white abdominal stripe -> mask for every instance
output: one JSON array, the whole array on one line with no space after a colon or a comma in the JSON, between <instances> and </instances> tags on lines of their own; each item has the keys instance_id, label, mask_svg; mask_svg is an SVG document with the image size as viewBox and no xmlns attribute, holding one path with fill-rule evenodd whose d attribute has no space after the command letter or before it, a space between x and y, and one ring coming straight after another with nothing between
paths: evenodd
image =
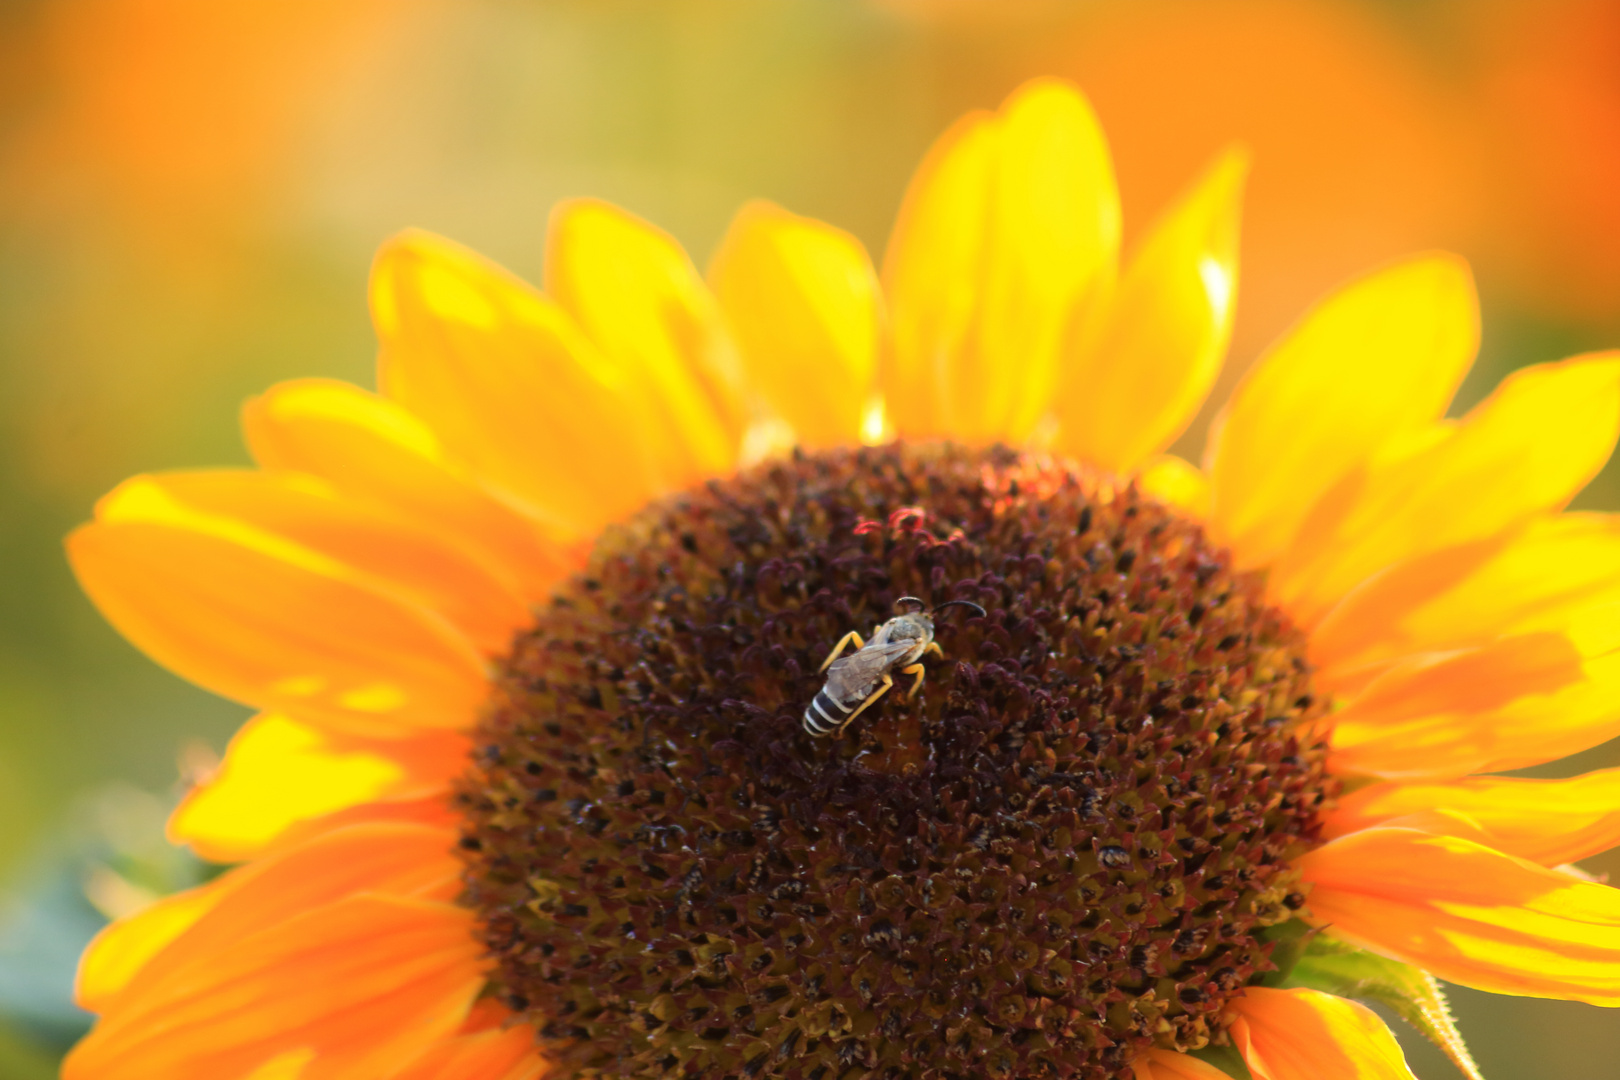
<instances>
[{"instance_id":1,"label":"white abdominal stripe","mask_svg":"<svg viewBox=\"0 0 1620 1080\"><path fill-rule=\"evenodd\" d=\"M804 713L804 728L810 735L818 737L828 735L842 723L842 718L848 716L853 710L853 706L847 706L830 697L825 691L820 691ZM838 710L843 716L835 719L832 709Z\"/></svg>"}]
</instances>

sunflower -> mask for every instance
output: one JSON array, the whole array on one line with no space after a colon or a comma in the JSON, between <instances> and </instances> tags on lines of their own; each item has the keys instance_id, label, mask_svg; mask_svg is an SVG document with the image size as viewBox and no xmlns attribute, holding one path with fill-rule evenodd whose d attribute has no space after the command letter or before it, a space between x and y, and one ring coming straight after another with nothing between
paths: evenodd
<instances>
[{"instance_id":1,"label":"sunflower","mask_svg":"<svg viewBox=\"0 0 1620 1080\"><path fill-rule=\"evenodd\" d=\"M1243 156L1223 153L1118 266L1120 215L1107 146L1074 88L1043 79L947 131L911 183L880 275L848 234L760 202L738 213L704 280L671 238L610 205L578 200L554 211L542 292L444 239L412 231L382 248L370 284L382 393L321 379L282 383L245 407L246 437L260 469L141 475L115 489L68 544L80 581L115 627L175 673L260 710L173 814L171 836L233 870L108 927L83 957L77 993L99 1022L67 1059L65 1078L513 1080L550 1074L747 1078L1026 1076L1170 1080L1410 1077L1392 1033L1359 999L1386 1003L1476 1076L1434 978L1497 992L1620 1005L1620 894L1568 865L1620 842L1620 770L1550 781L1498 776L1620 735L1620 521L1559 511L1607 460L1620 426L1620 355L1593 355L1519 371L1459 420L1442 417L1477 348L1476 297L1460 260L1427 253L1372 272L1322 300L1251 369L1217 419L1202 469L1165 454L1212 388L1233 317ZM882 645L902 613L936 645L883 697L884 652L859 688L821 670L834 644ZM804 720L812 700L851 713L834 739Z\"/></svg>"}]
</instances>

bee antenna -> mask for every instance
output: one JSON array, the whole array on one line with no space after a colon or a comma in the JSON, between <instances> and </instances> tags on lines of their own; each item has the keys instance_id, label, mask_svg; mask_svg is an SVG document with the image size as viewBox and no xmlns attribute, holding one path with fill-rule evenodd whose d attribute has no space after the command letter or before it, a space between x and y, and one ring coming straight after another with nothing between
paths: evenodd
<instances>
[{"instance_id":1,"label":"bee antenna","mask_svg":"<svg viewBox=\"0 0 1620 1080\"><path fill-rule=\"evenodd\" d=\"M962 606L972 609L981 618L987 617L987 612L983 607L976 603L969 601L957 599L948 601L937 606L930 614L932 615L952 606Z\"/></svg>"},{"instance_id":2,"label":"bee antenna","mask_svg":"<svg viewBox=\"0 0 1620 1080\"><path fill-rule=\"evenodd\" d=\"M916 597L910 596L902 596L895 601L893 607L898 611L901 605L909 603L915 606L915 610L922 611L927 609L927 604L922 600Z\"/></svg>"}]
</instances>

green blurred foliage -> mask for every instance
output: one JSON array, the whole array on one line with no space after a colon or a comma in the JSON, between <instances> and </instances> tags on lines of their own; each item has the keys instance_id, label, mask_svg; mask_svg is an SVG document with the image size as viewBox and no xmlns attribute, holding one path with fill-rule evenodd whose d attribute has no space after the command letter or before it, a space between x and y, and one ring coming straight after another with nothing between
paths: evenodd
<instances>
[{"instance_id":1,"label":"green blurred foliage","mask_svg":"<svg viewBox=\"0 0 1620 1080\"><path fill-rule=\"evenodd\" d=\"M1426 245L1455 246L1475 260L1485 295L1485 347L1458 405L1477 402L1507 370L1620 340L1620 302L1560 306L1556 258L1528 285L1513 255L1557 225L1525 224L1469 183L1504 152L1495 128L1456 118L1490 88L1491 45L1471 50L1473 10L1512 13L1526 4L1369 0L1073 0L557 0L242 0L10 0L0 14L0 578L0 992L0 1077L43 1077L82 1021L66 1004L72 956L102 920L84 886L109 868L130 885L160 891L190 884L202 871L180 855L162 855L152 807L172 800L181 748L196 741L218 751L247 712L172 678L119 640L76 590L59 541L120 478L149 469L246 464L234 424L241 400L279 378L324 374L369 384L373 346L363 301L367 261L381 239L407 225L442 231L538 281L547 208L567 195L603 196L672 231L702 265L738 204L758 195L849 229L879 254L907 177L933 137L966 107L992 106L1023 78L1050 72L1075 77L1091 92L1115 142L1131 236L1222 142L1243 138L1257 149L1233 367L1216 397L1305 301L1354 270ZM1620 1016L1579 1006L1457 992L1459 1022L1494 1079L1612 1076ZM1620 473L1609 469L1580 505L1620 506ZM1205 69L1187 70L1185 42L1224 32ZM1413 1060L1426 1080L1454 1074L1416 1038ZM1582 768L1620 762L1612 747L1583 756ZM1178 448L1196 457L1208 412Z\"/></svg>"}]
</instances>

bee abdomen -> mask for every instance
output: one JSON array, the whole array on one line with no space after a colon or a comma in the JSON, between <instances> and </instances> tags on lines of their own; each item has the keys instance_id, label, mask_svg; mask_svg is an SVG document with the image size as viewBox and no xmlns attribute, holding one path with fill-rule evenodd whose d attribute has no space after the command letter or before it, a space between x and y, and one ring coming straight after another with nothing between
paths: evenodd
<instances>
[{"instance_id":1,"label":"bee abdomen","mask_svg":"<svg viewBox=\"0 0 1620 1080\"><path fill-rule=\"evenodd\" d=\"M806 709L803 718L803 725L806 732L813 736L819 737L831 734L853 710L853 706L845 705L834 698L823 689Z\"/></svg>"}]
</instances>

